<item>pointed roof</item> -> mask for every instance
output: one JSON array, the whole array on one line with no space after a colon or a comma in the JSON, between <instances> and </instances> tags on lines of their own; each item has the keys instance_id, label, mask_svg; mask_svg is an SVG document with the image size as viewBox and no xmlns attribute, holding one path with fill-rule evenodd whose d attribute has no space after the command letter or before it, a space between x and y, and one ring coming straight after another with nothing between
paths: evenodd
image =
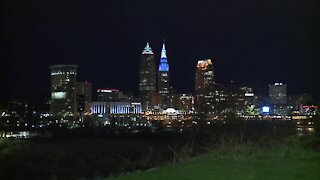
<instances>
[{"instance_id":1,"label":"pointed roof","mask_svg":"<svg viewBox=\"0 0 320 180\"><path fill-rule=\"evenodd\" d=\"M153 55L154 54L150 46L149 47L149 42L147 42L146 46L143 51L142 54L152 54Z\"/></svg>"},{"instance_id":2,"label":"pointed roof","mask_svg":"<svg viewBox=\"0 0 320 180\"><path fill-rule=\"evenodd\" d=\"M163 44L161 54L160 62L159 67L159 71L169 71L169 64L167 62L167 58L166 53L165 44L163 41Z\"/></svg>"},{"instance_id":3,"label":"pointed roof","mask_svg":"<svg viewBox=\"0 0 320 180\"><path fill-rule=\"evenodd\" d=\"M166 54L165 43L163 43L161 54L161 58L167 58Z\"/></svg>"}]
</instances>

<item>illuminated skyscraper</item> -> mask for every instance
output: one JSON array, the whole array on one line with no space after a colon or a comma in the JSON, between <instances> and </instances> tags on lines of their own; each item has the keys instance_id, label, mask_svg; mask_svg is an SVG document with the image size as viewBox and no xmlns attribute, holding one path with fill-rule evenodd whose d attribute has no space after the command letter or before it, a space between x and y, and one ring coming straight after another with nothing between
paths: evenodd
<instances>
[{"instance_id":1,"label":"illuminated skyscraper","mask_svg":"<svg viewBox=\"0 0 320 180\"><path fill-rule=\"evenodd\" d=\"M269 98L271 103L275 105L283 105L287 103L287 85L282 83L275 83L271 85L269 85Z\"/></svg>"},{"instance_id":2,"label":"illuminated skyscraper","mask_svg":"<svg viewBox=\"0 0 320 180\"><path fill-rule=\"evenodd\" d=\"M214 112L214 103L215 98L214 93L215 95L214 86L214 76L213 65L211 59L208 59L204 60L199 60L196 67L195 82L196 105L195 107L197 112L201 114L206 114L206 115L215 113Z\"/></svg>"},{"instance_id":3,"label":"illuminated skyscraper","mask_svg":"<svg viewBox=\"0 0 320 180\"><path fill-rule=\"evenodd\" d=\"M140 77L139 90L143 100L144 101L143 106L144 109L148 109L148 103L150 100L150 93L156 91L156 74L155 61L154 54L148 42L142 53L140 64L140 69L139 73Z\"/></svg>"},{"instance_id":4,"label":"illuminated skyscraper","mask_svg":"<svg viewBox=\"0 0 320 180\"><path fill-rule=\"evenodd\" d=\"M170 99L169 95L170 91L170 82L169 69L169 65L167 62L167 57L166 53L165 44L163 43L161 54L161 56L158 71L158 91L161 96L161 100L162 104L160 107L164 109L165 109L170 106L171 108L169 100Z\"/></svg>"},{"instance_id":5,"label":"illuminated skyscraper","mask_svg":"<svg viewBox=\"0 0 320 180\"><path fill-rule=\"evenodd\" d=\"M77 69L78 65L53 65L55 66L50 66L51 72L51 106L50 108L53 115L66 116L71 116L75 115L76 111L76 87Z\"/></svg>"},{"instance_id":6,"label":"illuminated skyscraper","mask_svg":"<svg viewBox=\"0 0 320 180\"><path fill-rule=\"evenodd\" d=\"M169 66L167 62L167 58L166 53L165 44L163 44L161 54L160 62L158 72L158 90L160 94L167 94L169 93L169 89L170 85L169 82L170 78L169 73Z\"/></svg>"}]
</instances>

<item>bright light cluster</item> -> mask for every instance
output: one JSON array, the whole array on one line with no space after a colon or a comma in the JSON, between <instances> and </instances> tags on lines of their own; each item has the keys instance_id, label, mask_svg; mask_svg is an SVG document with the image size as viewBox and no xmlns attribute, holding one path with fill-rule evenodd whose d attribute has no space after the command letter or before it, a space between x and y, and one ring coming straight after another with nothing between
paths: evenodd
<instances>
[{"instance_id":1,"label":"bright light cluster","mask_svg":"<svg viewBox=\"0 0 320 180\"><path fill-rule=\"evenodd\" d=\"M206 69L207 69L209 65L212 65L212 63L211 59L206 59L208 60L199 60L197 64L197 68Z\"/></svg>"}]
</instances>

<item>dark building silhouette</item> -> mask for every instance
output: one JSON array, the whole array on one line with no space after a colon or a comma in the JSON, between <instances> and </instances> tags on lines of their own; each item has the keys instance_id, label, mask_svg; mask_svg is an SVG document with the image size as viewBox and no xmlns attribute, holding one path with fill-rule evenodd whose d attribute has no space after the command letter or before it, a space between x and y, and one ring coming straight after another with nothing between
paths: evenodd
<instances>
[{"instance_id":1,"label":"dark building silhouette","mask_svg":"<svg viewBox=\"0 0 320 180\"><path fill-rule=\"evenodd\" d=\"M77 96L77 108L78 112L85 113L90 113L90 109L92 100L92 83L87 81L83 81L85 82L77 82L77 88L76 86Z\"/></svg>"},{"instance_id":2,"label":"dark building silhouette","mask_svg":"<svg viewBox=\"0 0 320 180\"><path fill-rule=\"evenodd\" d=\"M79 115L85 113L85 98L84 94L77 94L76 97L77 108L77 112Z\"/></svg>"},{"instance_id":3,"label":"dark building silhouette","mask_svg":"<svg viewBox=\"0 0 320 180\"><path fill-rule=\"evenodd\" d=\"M196 66L195 81L195 90L196 100L195 105L196 111L200 114L209 115L213 115L214 113L215 96L214 85L214 74L213 65L211 59L208 59L204 60L200 60L198 61Z\"/></svg>"},{"instance_id":4,"label":"dark building silhouette","mask_svg":"<svg viewBox=\"0 0 320 180\"><path fill-rule=\"evenodd\" d=\"M150 93L156 91L156 76L155 61L154 54L151 48L148 42L142 53L140 64L140 69L139 73L140 77L139 89L143 104L143 109L149 109L150 99Z\"/></svg>"},{"instance_id":5,"label":"dark building silhouette","mask_svg":"<svg viewBox=\"0 0 320 180\"><path fill-rule=\"evenodd\" d=\"M269 95L270 103L274 105L283 105L287 103L287 85L282 83L275 83L270 85L269 86Z\"/></svg>"},{"instance_id":6,"label":"dark building silhouette","mask_svg":"<svg viewBox=\"0 0 320 180\"><path fill-rule=\"evenodd\" d=\"M122 94L118 89L108 88L101 88L97 90L97 101L104 102L111 102L120 101L120 94Z\"/></svg>"},{"instance_id":7,"label":"dark building silhouette","mask_svg":"<svg viewBox=\"0 0 320 180\"><path fill-rule=\"evenodd\" d=\"M77 70L78 66L76 65L52 65L54 66L50 66L51 72L51 102L50 111L54 114L52 115L65 116L71 116L75 115L77 110L76 101L76 88Z\"/></svg>"}]
</instances>

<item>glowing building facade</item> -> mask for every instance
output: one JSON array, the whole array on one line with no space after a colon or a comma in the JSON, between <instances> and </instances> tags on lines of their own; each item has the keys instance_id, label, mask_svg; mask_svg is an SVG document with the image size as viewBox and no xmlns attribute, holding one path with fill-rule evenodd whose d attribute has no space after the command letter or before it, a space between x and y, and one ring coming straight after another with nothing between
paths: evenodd
<instances>
[{"instance_id":1,"label":"glowing building facade","mask_svg":"<svg viewBox=\"0 0 320 180\"><path fill-rule=\"evenodd\" d=\"M98 114L102 115L107 114L141 114L142 110L141 103L135 102L93 102L91 108L91 113L94 114Z\"/></svg>"},{"instance_id":2,"label":"glowing building facade","mask_svg":"<svg viewBox=\"0 0 320 180\"><path fill-rule=\"evenodd\" d=\"M149 108L150 94L151 92L155 92L156 90L156 74L155 61L154 54L148 42L142 53L140 64L139 79L140 79L139 88L140 94L142 98L143 102L143 109L147 109Z\"/></svg>"},{"instance_id":3,"label":"glowing building facade","mask_svg":"<svg viewBox=\"0 0 320 180\"><path fill-rule=\"evenodd\" d=\"M76 89L77 69L78 65L53 65L55 66L50 66L51 72L51 104L50 111L54 114L52 115L65 116L72 116L76 114Z\"/></svg>"},{"instance_id":4,"label":"glowing building facade","mask_svg":"<svg viewBox=\"0 0 320 180\"><path fill-rule=\"evenodd\" d=\"M212 115L214 114L215 95L214 84L214 74L213 65L211 59L207 59L205 60L200 60L198 61L196 66L195 83L195 93L196 95L195 100L196 98L195 106L196 110L199 114Z\"/></svg>"}]
</instances>

